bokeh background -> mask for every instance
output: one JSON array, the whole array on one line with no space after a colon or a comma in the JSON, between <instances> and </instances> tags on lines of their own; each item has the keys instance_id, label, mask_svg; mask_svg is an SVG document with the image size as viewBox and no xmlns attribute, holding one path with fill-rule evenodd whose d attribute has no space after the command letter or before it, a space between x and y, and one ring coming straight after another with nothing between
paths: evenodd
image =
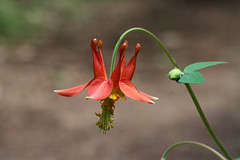
<instances>
[{"instance_id":1,"label":"bokeh background","mask_svg":"<svg viewBox=\"0 0 240 160\"><path fill-rule=\"evenodd\" d=\"M232 156L236 158L240 156L240 87L239 83L240 57L240 2L215 0L205 1L184 0L180 1L174 0L169 1L159 0L123 0L119 1L105 0L0 0L0 7L0 160L7 160L130 160L159 159L167 147L177 142L187 140L195 140L209 145L220 151L206 130L190 98L184 85L171 81L165 76L173 67L160 48L153 40L143 33L133 32L126 37L129 43L127 58L133 55L135 44L139 42L142 46L138 59L136 71L133 81L138 88L143 91L160 98L155 105L151 105L131 100L119 100L116 104L114 128L106 136L98 133L98 128L95 124L98 120L94 113L101 111L100 102L92 100L84 100L88 90L72 98L67 98L56 95L52 90L68 88L86 83L93 77L92 68L92 56L90 48L90 41L95 37L103 41L103 54L108 74L109 72L111 57L115 43L123 32L132 27L142 27L148 29L161 39L168 48L182 69L189 64L202 61L227 61L229 64L216 66L200 71L204 74L206 82L199 85L192 85L207 117L212 127ZM218 159L209 152L195 146L182 146L171 152L168 158L172 160L189 160Z\"/></svg>"}]
</instances>

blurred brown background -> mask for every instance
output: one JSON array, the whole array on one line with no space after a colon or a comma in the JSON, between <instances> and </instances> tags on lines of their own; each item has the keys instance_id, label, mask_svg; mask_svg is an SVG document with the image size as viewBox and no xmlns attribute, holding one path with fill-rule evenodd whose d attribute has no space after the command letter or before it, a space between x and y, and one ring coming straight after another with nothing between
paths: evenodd
<instances>
[{"instance_id":1,"label":"blurred brown background","mask_svg":"<svg viewBox=\"0 0 240 160\"><path fill-rule=\"evenodd\" d=\"M131 100L130 98L126 101L120 99L116 104L114 128L106 136L98 133L98 128L95 124L98 119L93 112L101 112L99 101L85 100L87 90L73 98L67 98L56 95L52 90L68 88L86 83L93 77L92 68L92 56L90 48L90 41L95 37L103 41L103 54L108 74L114 46L120 35L126 30L132 27L140 27L148 29L161 39L168 48L182 69L189 64L202 61L228 61L227 65L221 65L201 70L205 77L206 82L199 85L192 85L211 125L230 153L235 158L240 157L240 98L239 72L240 33L240 1L219 1L215 0L205 1L181 0L183 1L143 0L118 1L104 0L100 1L74 0L1 0L0 5L0 125L0 160L133 160L159 160L165 149L174 143L186 140L195 140L209 145L220 151L206 130L184 86L170 80L165 76L173 67L167 58L153 40L143 33L134 32L125 37L129 41L128 58L134 53L135 44L139 42L143 46L138 58L136 72L133 81L138 88L143 91L160 98L155 105L151 105ZM170 153L168 159L175 160L192 160L219 159L208 152L198 147L188 146L182 146Z\"/></svg>"}]
</instances>

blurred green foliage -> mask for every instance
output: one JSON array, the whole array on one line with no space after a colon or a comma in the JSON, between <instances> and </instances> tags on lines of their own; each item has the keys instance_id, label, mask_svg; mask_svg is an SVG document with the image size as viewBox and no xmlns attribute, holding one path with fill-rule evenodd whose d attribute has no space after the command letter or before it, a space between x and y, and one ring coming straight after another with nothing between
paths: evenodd
<instances>
[{"instance_id":1,"label":"blurred green foliage","mask_svg":"<svg viewBox=\"0 0 240 160\"><path fill-rule=\"evenodd\" d=\"M56 29L62 24L66 23L70 24L79 21L84 22L88 18L87 14L91 7L91 3L98 3L97 1L77 0L50 0L52 1L46 0L0 0L0 42L13 42L21 40L25 38L28 38L38 34L42 31L48 29Z\"/></svg>"},{"instance_id":2,"label":"blurred green foliage","mask_svg":"<svg viewBox=\"0 0 240 160\"><path fill-rule=\"evenodd\" d=\"M0 1L0 41L7 41L16 40L27 37L29 35L34 33L34 30L36 30L38 25L37 26L40 17L39 8L36 8L29 3L26 3L26 1L20 1L22 0L17 1L11 0L7 0L3 1Z\"/></svg>"}]
</instances>

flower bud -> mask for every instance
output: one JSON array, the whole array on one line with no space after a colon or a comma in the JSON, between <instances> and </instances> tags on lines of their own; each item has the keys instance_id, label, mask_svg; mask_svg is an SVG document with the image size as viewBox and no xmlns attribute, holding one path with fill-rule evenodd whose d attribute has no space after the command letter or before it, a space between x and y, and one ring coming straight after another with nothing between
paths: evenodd
<instances>
[{"instance_id":1,"label":"flower bud","mask_svg":"<svg viewBox=\"0 0 240 160\"><path fill-rule=\"evenodd\" d=\"M178 80L182 77L183 73L182 74L181 70L176 67L174 68L176 69L172 69L167 75L171 80Z\"/></svg>"}]
</instances>

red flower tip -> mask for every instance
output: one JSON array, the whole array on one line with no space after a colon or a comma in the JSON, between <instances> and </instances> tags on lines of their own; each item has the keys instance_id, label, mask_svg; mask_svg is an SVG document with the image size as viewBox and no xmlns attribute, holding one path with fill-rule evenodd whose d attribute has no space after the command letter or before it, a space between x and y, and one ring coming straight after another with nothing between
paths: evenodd
<instances>
[{"instance_id":1,"label":"red flower tip","mask_svg":"<svg viewBox=\"0 0 240 160\"><path fill-rule=\"evenodd\" d=\"M138 53L140 51L141 47L141 46L138 42L136 45L135 53Z\"/></svg>"},{"instance_id":2,"label":"red flower tip","mask_svg":"<svg viewBox=\"0 0 240 160\"><path fill-rule=\"evenodd\" d=\"M126 39L121 46L120 49L120 53L123 53L128 47L128 43Z\"/></svg>"},{"instance_id":3,"label":"red flower tip","mask_svg":"<svg viewBox=\"0 0 240 160\"><path fill-rule=\"evenodd\" d=\"M95 37L91 42L91 45L92 49L96 49L97 43L98 45L98 41Z\"/></svg>"},{"instance_id":4,"label":"red flower tip","mask_svg":"<svg viewBox=\"0 0 240 160\"><path fill-rule=\"evenodd\" d=\"M101 47L102 45L102 41L100 39L98 42L98 47Z\"/></svg>"},{"instance_id":5,"label":"red flower tip","mask_svg":"<svg viewBox=\"0 0 240 160\"><path fill-rule=\"evenodd\" d=\"M98 50L101 51L102 47L102 41L100 39L98 42Z\"/></svg>"}]
</instances>

